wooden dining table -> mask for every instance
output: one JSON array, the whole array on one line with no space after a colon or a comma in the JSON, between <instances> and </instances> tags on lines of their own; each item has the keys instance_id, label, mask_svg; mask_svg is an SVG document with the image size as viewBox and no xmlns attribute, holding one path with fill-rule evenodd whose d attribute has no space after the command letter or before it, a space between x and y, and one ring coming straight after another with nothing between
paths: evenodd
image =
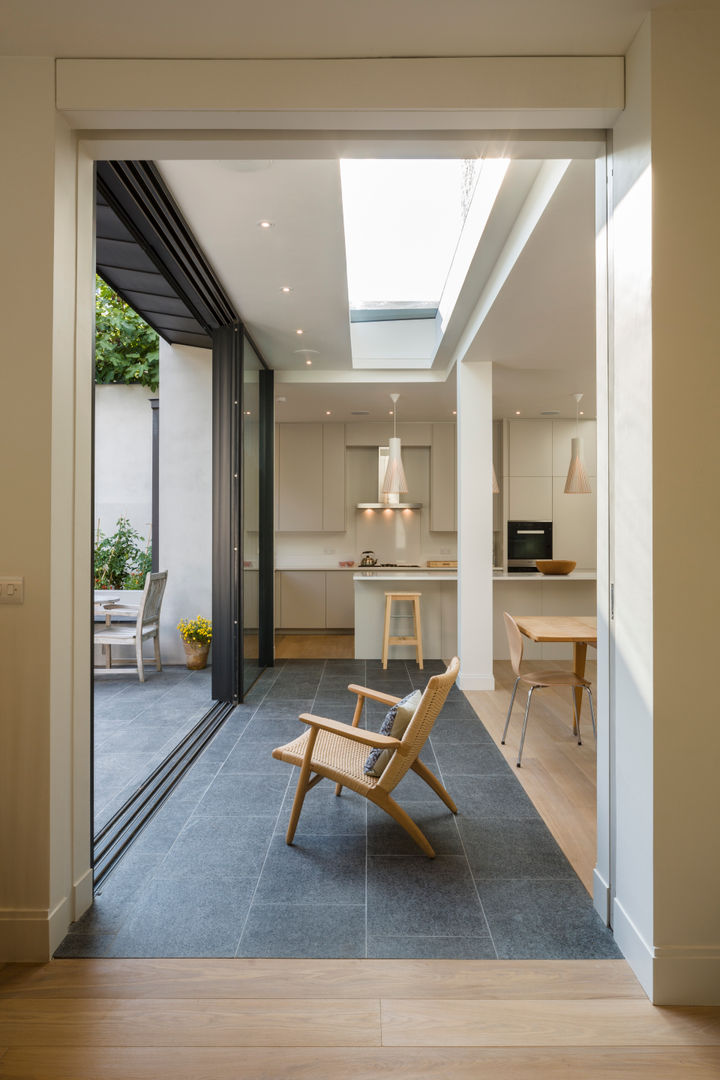
<instances>
[{"instance_id":1,"label":"wooden dining table","mask_svg":"<svg viewBox=\"0 0 720 1080\"><path fill-rule=\"evenodd\" d=\"M585 670L587 649L588 645L597 646L597 620L595 616L581 616L538 615L534 616L514 616L515 621L522 634L536 642L573 643L573 672L583 679ZM573 716L573 732L576 733L575 714L579 718L581 709L583 693L582 688L574 690L575 698L576 712Z\"/></svg>"}]
</instances>

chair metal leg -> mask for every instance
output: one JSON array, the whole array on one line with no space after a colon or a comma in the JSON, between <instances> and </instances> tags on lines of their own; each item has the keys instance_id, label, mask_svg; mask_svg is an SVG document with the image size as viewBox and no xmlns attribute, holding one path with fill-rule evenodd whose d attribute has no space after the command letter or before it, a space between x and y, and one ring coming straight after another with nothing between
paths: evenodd
<instances>
[{"instance_id":1,"label":"chair metal leg","mask_svg":"<svg viewBox=\"0 0 720 1080\"><path fill-rule=\"evenodd\" d=\"M508 711L501 741L501 744L504 745L509 724L512 710L520 677L518 676L515 681Z\"/></svg>"},{"instance_id":2,"label":"chair metal leg","mask_svg":"<svg viewBox=\"0 0 720 1080\"><path fill-rule=\"evenodd\" d=\"M524 717L518 757L517 766L519 769L521 766L521 761L525 738L529 712L532 695L536 687L532 686L529 690L526 705Z\"/></svg>"},{"instance_id":3,"label":"chair metal leg","mask_svg":"<svg viewBox=\"0 0 720 1080\"><path fill-rule=\"evenodd\" d=\"M587 689L593 733L596 740L597 738L596 721L594 709L593 698L592 693L590 687L585 687L586 691Z\"/></svg>"},{"instance_id":4,"label":"chair metal leg","mask_svg":"<svg viewBox=\"0 0 720 1080\"><path fill-rule=\"evenodd\" d=\"M577 739L578 745L582 745L582 741L581 736L576 694L573 687L571 691L573 702L574 713L575 731L577 734Z\"/></svg>"}]
</instances>

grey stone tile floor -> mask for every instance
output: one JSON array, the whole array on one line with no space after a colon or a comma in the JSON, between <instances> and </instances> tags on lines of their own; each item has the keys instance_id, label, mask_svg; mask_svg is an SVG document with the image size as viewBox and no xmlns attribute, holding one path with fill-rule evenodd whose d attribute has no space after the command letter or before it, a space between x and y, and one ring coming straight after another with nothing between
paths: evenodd
<instances>
[{"instance_id":1,"label":"grey stone tile floor","mask_svg":"<svg viewBox=\"0 0 720 1080\"><path fill-rule=\"evenodd\" d=\"M145 683L140 683L134 670L98 672L94 680L94 820L96 833L105 824L181 739L211 707L210 670L190 671L185 667L165 666L161 672L146 667Z\"/></svg>"},{"instance_id":2,"label":"grey stone tile floor","mask_svg":"<svg viewBox=\"0 0 720 1080\"><path fill-rule=\"evenodd\" d=\"M464 695L454 687L421 757L454 796L460 812L454 816L414 773L396 789L397 798L427 834L438 855L433 861L423 856L402 829L378 809L346 789L338 799L329 780L308 793L293 847L286 846L284 837L298 771L270 757L272 749L305 730L296 717L305 710L349 721L355 704L346 684L353 681L403 695L444 665L430 661L422 673L411 662L391 661L385 673L376 661L287 661L265 672L105 882L92 907L72 928L56 953L57 957L618 958L612 934L602 925L585 890ZM377 729L386 710L369 704L362 722Z\"/></svg>"}]
</instances>

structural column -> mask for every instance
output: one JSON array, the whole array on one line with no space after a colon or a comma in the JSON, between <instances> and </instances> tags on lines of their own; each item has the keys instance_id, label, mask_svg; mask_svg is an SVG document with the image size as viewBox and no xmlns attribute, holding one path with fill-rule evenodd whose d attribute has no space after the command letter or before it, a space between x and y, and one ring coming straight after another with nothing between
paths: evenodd
<instances>
[{"instance_id":1,"label":"structural column","mask_svg":"<svg viewBox=\"0 0 720 1080\"><path fill-rule=\"evenodd\" d=\"M461 662L460 687L465 690L493 690L493 612L492 551L493 529L492 476L492 362L466 359L457 364L458 475L457 494L458 516L458 652Z\"/></svg>"}]
</instances>

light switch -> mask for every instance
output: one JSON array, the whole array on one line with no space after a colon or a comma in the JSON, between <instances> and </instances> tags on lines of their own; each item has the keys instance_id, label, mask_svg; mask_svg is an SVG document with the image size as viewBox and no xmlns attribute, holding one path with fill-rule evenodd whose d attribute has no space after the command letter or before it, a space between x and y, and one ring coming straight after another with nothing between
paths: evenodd
<instances>
[{"instance_id":1,"label":"light switch","mask_svg":"<svg viewBox=\"0 0 720 1080\"><path fill-rule=\"evenodd\" d=\"M18 577L0 576L0 603L5 604L22 604L24 597L24 577Z\"/></svg>"}]
</instances>

